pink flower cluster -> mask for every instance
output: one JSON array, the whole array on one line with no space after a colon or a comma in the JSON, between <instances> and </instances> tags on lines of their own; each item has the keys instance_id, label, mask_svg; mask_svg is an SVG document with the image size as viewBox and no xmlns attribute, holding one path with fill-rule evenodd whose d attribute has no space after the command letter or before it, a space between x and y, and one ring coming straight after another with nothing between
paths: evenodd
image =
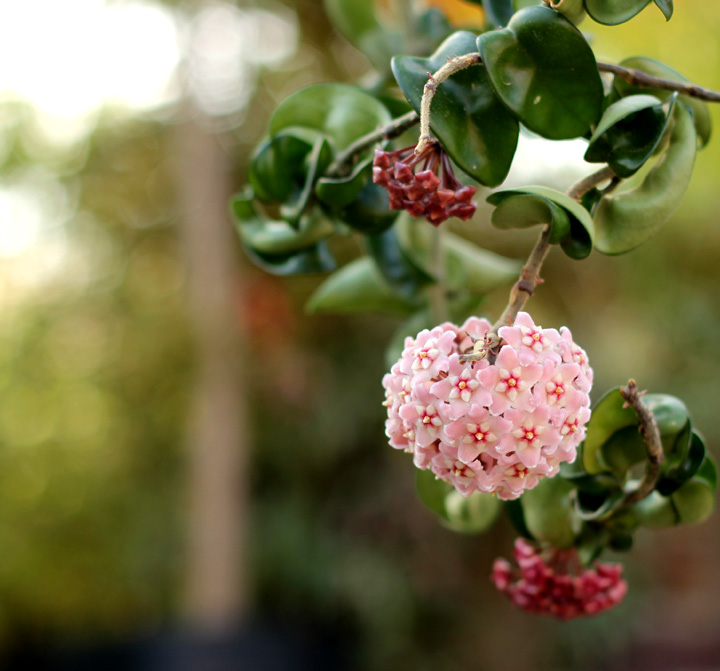
<instances>
[{"instance_id":1,"label":"pink flower cluster","mask_svg":"<svg viewBox=\"0 0 720 671\"><path fill-rule=\"evenodd\" d=\"M499 328L500 344L483 358L472 357L491 330L491 324L485 319L471 317L460 327L446 323L407 339L400 359L383 378L388 416L385 429L391 446L414 454L414 464L421 469L431 469L437 477L452 484L465 496L475 492L495 492L500 499L516 499L524 490L535 487L540 478L555 475L561 462L573 462L590 416L589 395L593 376L584 351L574 343L569 329L544 329L535 325L529 314L520 312L513 326Z\"/></svg>"},{"instance_id":2,"label":"pink flower cluster","mask_svg":"<svg viewBox=\"0 0 720 671\"><path fill-rule=\"evenodd\" d=\"M387 152L376 149L373 166L373 181L387 189L390 197L390 208L394 210L405 209L415 217L425 216L428 221L436 226L453 216L466 220L474 214L476 206L471 200L476 191L476 187L463 185L456 179L447 155L436 142L428 144L424 150L415 156L414 147L409 147L393 152ZM442 166L442 177L438 176L438 166ZM422 168L418 173L414 172L417 167Z\"/></svg>"},{"instance_id":3,"label":"pink flower cluster","mask_svg":"<svg viewBox=\"0 0 720 671\"><path fill-rule=\"evenodd\" d=\"M540 550L524 539L515 540L514 554L519 570L515 571L509 562L504 559L497 559L493 565L492 581L499 590L507 595L515 605L529 612L546 614L565 620L585 615L593 615L612 608L622 601L627 591L627 583L621 578L622 568L621 564L605 564L596 562L593 569L579 567L576 549L567 550L549 549L544 560Z\"/></svg>"}]
</instances>

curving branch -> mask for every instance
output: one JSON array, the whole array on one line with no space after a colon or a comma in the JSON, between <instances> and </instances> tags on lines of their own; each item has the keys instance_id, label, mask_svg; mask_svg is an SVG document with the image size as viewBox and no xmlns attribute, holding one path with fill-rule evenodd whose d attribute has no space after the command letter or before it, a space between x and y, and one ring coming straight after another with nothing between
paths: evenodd
<instances>
[{"instance_id":1,"label":"curving branch","mask_svg":"<svg viewBox=\"0 0 720 671\"><path fill-rule=\"evenodd\" d=\"M642 434L647 448L648 464L643 478L635 489L627 493L623 501L624 506L643 500L654 490L660 475L664 455L659 430L653 414L646 404L642 401L641 396L646 392L639 392L635 379L630 379L626 386L622 387L620 392L627 405L634 409L639 419L639 430Z\"/></svg>"},{"instance_id":2,"label":"curving branch","mask_svg":"<svg viewBox=\"0 0 720 671\"><path fill-rule=\"evenodd\" d=\"M709 102L720 102L720 92L704 88L689 82L681 82L652 76L640 70L628 68L610 63L598 62L597 66L600 71L614 74L634 86L660 88L665 90L674 91Z\"/></svg>"}]
</instances>

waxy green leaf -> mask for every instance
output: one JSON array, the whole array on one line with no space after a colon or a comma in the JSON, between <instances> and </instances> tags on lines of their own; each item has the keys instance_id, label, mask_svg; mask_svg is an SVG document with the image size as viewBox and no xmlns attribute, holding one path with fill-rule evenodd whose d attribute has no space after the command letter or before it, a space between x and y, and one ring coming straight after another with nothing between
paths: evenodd
<instances>
[{"instance_id":1,"label":"waxy green leaf","mask_svg":"<svg viewBox=\"0 0 720 671\"><path fill-rule=\"evenodd\" d=\"M504 180L510 168L517 144L519 129L517 121L495 95L484 67L477 65L456 73L438 87L431 107L431 129L452 159L459 168L484 185L496 186ZM452 34L428 59L407 56L396 56L392 62L393 73L404 95L419 114L424 85L428 82L428 73L435 72L447 63L447 59L476 51L475 34L462 31Z\"/></svg>"},{"instance_id":2,"label":"waxy green leaf","mask_svg":"<svg viewBox=\"0 0 720 671\"><path fill-rule=\"evenodd\" d=\"M552 9L538 6L527 8L516 13L505 29L483 33L477 40L477 46L495 91L508 108L531 130L549 139L566 139L584 136L598 121L602 113L603 88L594 55L584 37L571 22Z\"/></svg>"},{"instance_id":3,"label":"waxy green leaf","mask_svg":"<svg viewBox=\"0 0 720 671\"><path fill-rule=\"evenodd\" d=\"M349 263L332 274L316 289L306 304L306 309L311 312L330 312L346 314L360 312L374 312L398 315L409 315L418 308L414 303L400 297L393 292L370 257L364 256Z\"/></svg>"},{"instance_id":4,"label":"waxy green leaf","mask_svg":"<svg viewBox=\"0 0 720 671\"><path fill-rule=\"evenodd\" d=\"M368 235L366 239L369 252L377 267L393 291L400 296L412 301L417 301L420 290L427 285L434 282L434 277L427 272L422 265L417 263L412 256L405 251L398 239L397 225L380 234Z\"/></svg>"},{"instance_id":5,"label":"waxy green leaf","mask_svg":"<svg viewBox=\"0 0 720 671\"><path fill-rule=\"evenodd\" d=\"M619 387L608 392L600 399L592 410L591 417L586 430L586 437L580 449L585 470L591 474L597 474L610 469L603 461L600 451L605 442L610 439L615 432L627 426L636 426L638 421L635 411L629 407L624 407L625 403Z\"/></svg>"},{"instance_id":6,"label":"waxy green leaf","mask_svg":"<svg viewBox=\"0 0 720 671\"><path fill-rule=\"evenodd\" d=\"M608 107L591 138L584 159L589 162L606 163L621 178L631 177L653 155L662 139L670 121L676 98L671 96L665 104L651 95L633 95L619 100Z\"/></svg>"},{"instance_id":7,"label":"waxy green leaf","mask_svg":"<svg viewBox=\"0 0 720 671\"><path fill-rule=\"evenodd\" d=\"M626 68L638 70L654 77L689 83L688 79L672 68L657 60L646 57L632 57L622 61L620 65ZM711 135L712 123L708 105L700 99L683 94L678 94L678 100L692 110L694 122L701 148L707 144ZM614 86L619 93L624 96L635 94L650 94L663 101L675 94L665 89L633 86L617 75L614 80Z\"/></svg>"},{"instance_id":8,"label":"waxy green leaf","mask_svg":"<svg viewBox=\"0 0 720 671\"><path fill-rule=\"evenodd\" d=\"M573 507L570 494L575 491L573 485L564 479L559 477L541 479L537 486L532 489L525 491L520 500L522 505L524 520L528 530L535 539L548 543L557 548L568 548L573 546L575 538L579 530L574 522Z\"/></svg>"},{"instance_id":9,"label":"waxy green leaf","mask_svg":"<svg viewBox=\"0 0 720 671\"><path fill-rule=\"evenodd\" d=\"M584 258L591 252L594 234L594 225L591 215L578 203L564 194L546 187L536 186L530 186L521 188L498 191L487 197L487 202L497 206L492 215L492 224L499 228L523 228L537 224L551 224L550 243L560 244L567 255L578 260Z\"/></svg>"},{"instance_id":10,"label":"waxy green leaf","mask_svg":"<svg viewBox=\"0 0 720 671\"><path fill-rule=\"evenodd\" d=\"M349 85L341 84L319 84L301 90L292 95L281 103L271 118L269 128L272 137L290 129L298 128L313 131L326 137L335 152L345 149L354 141L391 121L390 114L384 105L373 96Z\"/></svg>"},{"instance_id":11,"label":"waxy green leaf","mask_svg":"<svg viewBox=\"0 0 720 671\"><path fill-rule=\"evenodd\" d=\"M596 235L595 244L597 249L606 254L619 254L632 250L646 240L669 219L680 204L690 182L697 148L697 138L691 114L683 105L676 105L674 116L675 122L668 147L659 161L645 177L642 183L633 189L603 198L594 215Z\"/></svg>"},{"instance_id":12,"label":"waxy green leaf","mask_svg":"<svg viewBox=\"0 0 720 671\"><path fill-rule=\"evenodd\" d=\"M674 9L673 4L673 0L654 0L655 3L662 12L668 22L672 16Z\"/></svg>"},{"instance_id":13,"label":"waxy green leaf","mask_svg":"<svg viewBox=\"0 0 720 671\"><path fill-rule=\"evenodd\" d=\"M651 0L585 0L585 8L589 16L597 22L606 25L616 25L628 21L640 12L649 4Z\"/></svg>"}]
</instances>

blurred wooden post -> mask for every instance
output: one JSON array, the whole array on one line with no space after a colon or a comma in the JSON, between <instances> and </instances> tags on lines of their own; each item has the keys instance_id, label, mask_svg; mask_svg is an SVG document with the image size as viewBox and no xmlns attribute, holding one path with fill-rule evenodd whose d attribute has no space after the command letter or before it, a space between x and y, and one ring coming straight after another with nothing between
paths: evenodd
<instances>
[{"instance_id":1,"label":"blurred wooden post","mask_svg":"<svg viewBox=\"0 0 720 671\"><path fill-rule=\"evenodd\" d=\"M247 611L246 542L248 432L241 363L243 341L240 320L240 272L235 236L227 209L232 189L229 158L222 150L215 134L199 122L199 115L187 105L186 110L189 119L176 128L177 178L177 199L180 206L182 238L188 270L188 300L197 342L197 376L188 441L188 500L185 593L186 614L191 625L208 633L220 633L237 624Z\"/></svg>"}]
</instances>

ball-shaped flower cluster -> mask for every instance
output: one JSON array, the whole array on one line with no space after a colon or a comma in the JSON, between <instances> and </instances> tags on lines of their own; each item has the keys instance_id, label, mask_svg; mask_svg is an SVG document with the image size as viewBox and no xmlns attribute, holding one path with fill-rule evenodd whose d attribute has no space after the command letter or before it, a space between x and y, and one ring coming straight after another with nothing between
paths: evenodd
<instances>
[{"instance_id":1,"label":"ball-shaped flower cluster","mask_svg":"<svg viewBox=\"0 0 720 671\"><path fill-rule=\"evenodd\" d=\"M438 144L433 142L428 144L419 154L414 154L414 147L409 147L393 152L387 152L377 149L374 156L373 181L388 190L390 208L394 210L404 209L415 217L423 216L431 223L436 226L453 216L467 221L474 213L477 206L471 201L477 187L462 184L456 179L447 155Z\"/></svg>"},{"instance_id":2,"label":"ball-shaped flower cluster","mask_svg":"<svg viewBox=\"0 0 720 671\"><path fill-rule=\"evenodd\" d=\"M544 552L524 539L516 539L513 555L518 566L516 571L506 559L497 559L493 565L492 581L499 590L507 595L515 605L529 612L546 614L565 620L585 615L594 615L611 608L622 602L627 590L627 583L621 578L622 568L621 564L607 564L596 562L592 568L579 567L576 549L563 550L553 548Z\"/></svg>"},{"instance_id":3,"label":"ball-shaped flower cluster","mask_svg":"<svg viewBox=\"0 0 720 671\"><path fill-rule=\"evenodd\" d=\"M391 446L414 454L414 464L421 469L431 469L437 477L452 484L465 496L475 492L495 492L500 499L514 499L537 484L540 478L556 475L561 463L574 461L577 447L585 435L585 425L590 418L589 395L593 376L584 351L574 343L569 329L544 329L535 325L529 314L520 312L513 326L500 327L497 334L501 340L483 351L482 344L487 341L492 327L488 320L471 317L460 327L446 323L406 339L402 355L383 379L388 415L386 431Z\"/></svg>"}]
</instances>

